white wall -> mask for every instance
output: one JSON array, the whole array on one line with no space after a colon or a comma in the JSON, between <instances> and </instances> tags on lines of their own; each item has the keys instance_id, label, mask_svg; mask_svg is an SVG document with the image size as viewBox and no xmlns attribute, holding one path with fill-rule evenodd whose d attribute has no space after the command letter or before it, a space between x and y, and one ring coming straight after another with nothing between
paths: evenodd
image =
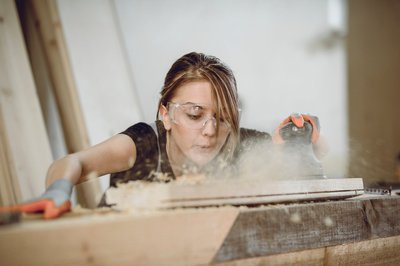
<instances>
[{"instance_id":1,"label":"white wall","mask_svg":"<svg viewBox=\"0 0 400 266\"><path fill-rule=\"evenodd\" d=\"M131 125L143 119L136 94L135 87L121 41L112 1L105 0L97 1L80 1L58 0L58 7L71 63L88 131L90 144L96 144L124 130ZM103 189L109 186L108 177L103 177L102 182Z\"/></svg>"},{"instance_id":2,"label":"white wall","mask_svg":"<svg viewBox=\"0 0 400 266\"><path fill-rule=\"evenodd\" d=\"M346 173L347 143L347 120L345 48L340 39L334 37L332 32L338 25L334 10L342 1L300 0L295 1L289 0L249 1L213 0L197 1L175 0L165 1L115 0L119 19L124 39L135 80L140 101L146 103L143 107L144 116L147 121L154 121L158 95L166 73L173 61L187 52L198 51L215 55L231 66L237 78L240 96L244 106L242 121L243 126L272 132L279 122L293 112L317 114L321 119L322 133L329 141L331 148L330 154L323 161L328 174L341 176Z\"/></svg>"},{"instance_id":3,"label":"white wall","mask_svg":"<svg viewBox=\"0 0 400 266\"><path fill-rule=\"evenodd\" d=\"M92 144L96 143L140 120L151 122L155 119L158 96L166 73L173 62L182 55L191 51L199 51L217 56L231 66L237 78L240 96L244 106L241 125L271 132L279 122L292 112L312 113L320 117L323 133L331 145L330 154L324 159L324 166L330 176L345 176L347 157L347 120L345 48L342 42L331 34L332 27L328 22L328 4L333 1L311 0L285 0L239 1L223 0L187 1L183 0L155 1L122 0L82 1L58 0L60 12L76 80Z\"/></svg>"}]
</instances>

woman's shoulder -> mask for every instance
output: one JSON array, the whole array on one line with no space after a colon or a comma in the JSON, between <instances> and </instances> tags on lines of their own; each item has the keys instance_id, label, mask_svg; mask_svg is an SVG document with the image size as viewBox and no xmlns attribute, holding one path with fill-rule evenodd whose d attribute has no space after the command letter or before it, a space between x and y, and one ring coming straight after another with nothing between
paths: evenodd
<instances>
[{"instance_id":1,"label":"woman's shoulder","mask_svg":"<svg viewBox=\"0 0 400 266\"><path fill-rule=\"evenodd\" d=\"M119 133L150 133L153 131L154 133L154 131L153 127L149 124L144 122L139 122L137 123L132 125L125 130Z\"/></svg>"},{"instance_id":2,"label":"woman's shoulder","mask_svg":"<svg viewBox=\"0 0 400 266\"><path fill-rule=\"evenodd\" d=\"M265 140L269 141L271 140L271 136L270 134L266 132L253 129L244 128L240 128L240 137L241 141L253 140L255 141L260 140Z\"/></svg>"},{"instance_id":3,"label":"woman's shoulder","mask_svg":"<svg viewBox=\"0 0 400 266\"><path fill-rule=\"evenodd\" d=\"M142 148L147 147L145 146L150 145L150 147L155 146L157 143L157 135L155 131L155 127L154 127L150 124L145 123L143 122L139 122L129 127L125 130L119 133L129 136L135 143L137 145L144 146L140 148Z\"/></svg>"}]
</instances>

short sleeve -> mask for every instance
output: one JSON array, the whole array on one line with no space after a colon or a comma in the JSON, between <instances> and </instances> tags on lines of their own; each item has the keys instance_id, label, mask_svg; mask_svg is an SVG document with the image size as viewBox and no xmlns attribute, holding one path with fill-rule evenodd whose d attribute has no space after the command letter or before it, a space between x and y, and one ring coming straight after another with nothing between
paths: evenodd
<instances>
[{"instance_id":1,"label":"short sleeve","mask_svg":"<svg viewBox=\"0 0 400 266\"><path fill-rule=\"evenodd\" d=\"M133 180L143 180L150 177L150 175L152 172L157 170L159 154L157 136L152 127L145 123L138 123L119 133L129 136L134 142L136 146L136 151L137 151L135 163L134 163L133 167L125 171L115 173L110 176L110 186L115 187L118 182L122 182L124 183Z\"/></svg>"}]
</instances>

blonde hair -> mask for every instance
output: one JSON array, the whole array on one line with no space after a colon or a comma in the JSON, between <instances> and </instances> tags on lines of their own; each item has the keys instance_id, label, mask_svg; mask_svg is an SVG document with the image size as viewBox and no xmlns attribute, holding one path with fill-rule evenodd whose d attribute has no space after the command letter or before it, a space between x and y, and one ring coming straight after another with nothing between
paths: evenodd
<instances>
[{"instance_id":1,"label":"blonde hair","mask_svg":"<svg viewBox=\"0 0 400 266\"><path fill-rule=\"evenodd\" d=\"M161 91L161 95L158 106L158 111L162 105L168 107L167 103L173 98L175 93L179 87L189 82L201 80L206 80L212 85L213 95L216 100L216 113L217 129L219 126L220 116L230 125L231 130L227 140L221 151L221 153L225 159L231 159L239 142L239 107L236 80L231 69L219 59L213 56L206 55L202 53L192 52L183 56L174 62L167 74L165 78L164 85ZM159 116L157 112L157 121Z\"/></svg>"}]
</instances>

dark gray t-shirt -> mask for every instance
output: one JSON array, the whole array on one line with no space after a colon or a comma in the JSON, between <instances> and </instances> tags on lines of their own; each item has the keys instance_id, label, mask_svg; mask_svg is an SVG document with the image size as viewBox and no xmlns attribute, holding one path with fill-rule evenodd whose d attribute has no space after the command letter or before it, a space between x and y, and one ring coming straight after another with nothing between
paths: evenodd
<instances>
[{"instance_id":1,"label":"dark gray t-shirt","mask_svg":"<svg viewBox=\"0 0 400 266\"><path fill-rule=\"evenodd\" d=\"M150 125L145 123L137 123L119 134L124 134L132 138L136 145L137 155L136 160L132 168L125 171L112 174L110 178L110 185L115 187L118 182L122 182L122 183L135 180L144 180L153 181L154 173L158 171L169 176L173 179L175 178L166 151L166 132L161 121L156 121L154 128ZM248 144L261 140L270 141L272 137L267 133L250 129L240 128L240 144L235 153L237 157L242 152L252 147Z\"/></svg>"}]
</instances>

